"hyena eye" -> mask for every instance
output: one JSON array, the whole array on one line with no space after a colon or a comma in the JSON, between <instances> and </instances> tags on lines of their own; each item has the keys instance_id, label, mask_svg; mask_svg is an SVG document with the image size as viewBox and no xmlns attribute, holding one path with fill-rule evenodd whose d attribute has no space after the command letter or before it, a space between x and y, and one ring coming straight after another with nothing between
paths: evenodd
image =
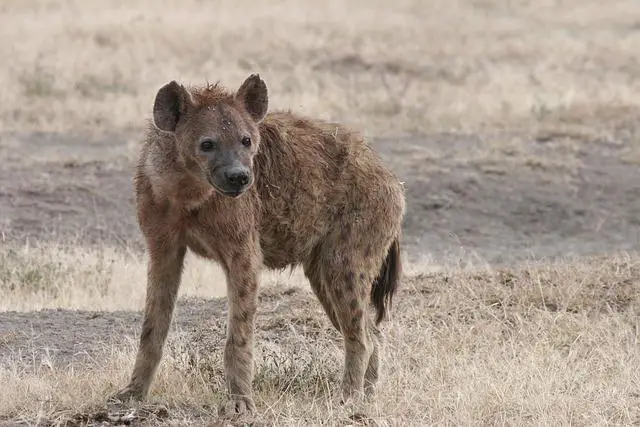
<instances>
[{"instance_id":1,"label":"hyena eye","mask_svg":"<svg viewBox=\"0 0 640 427\"><path fill-rule=\"evenodd\" d=\"M252 142L250 137L246 136L242 138L242 144L247 148L251 146Z\"/></svg>"},{"instance_id":2,"label":"hyena eye","mask_svg":"<svg viewBox=\"0 0 640 427\"><path fill-rule=\"evenodd\" d=\"M203 152L208 152L213 150L215 145L214 141L209 139L208 139L201 141L200 146L200 147Z\"/></svg>"}]
</instances>

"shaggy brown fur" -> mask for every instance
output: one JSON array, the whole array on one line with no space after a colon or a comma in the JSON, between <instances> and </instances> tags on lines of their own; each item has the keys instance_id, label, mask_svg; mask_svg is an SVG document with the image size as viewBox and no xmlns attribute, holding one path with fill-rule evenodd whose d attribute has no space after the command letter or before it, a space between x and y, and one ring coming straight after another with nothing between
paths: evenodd
<instances>
[{"instance_id":1,"label":"shaggy brown fur","mask_svg":"<svg viewBox=\"0 0 640 427\"><path fill-rule=\"evenodd\" d=\"M224 366L230 401L223 409L230 414L255 411L252 395L254 319L257 307L258 274L262 266L275 269L301 265L330 320L344 337L345 359L343 383L343 399L372 394L378 375L378 323L385 317L401 273L399 238L405 206L403 186L359 135L339 125L301 117L289 112L267 113L267 87L257 74L250 76L234 94L216 86L187 89L173 81L159 90L154 107L154 125L150 126L138 161L135 183L139 224L147 242L149 258L147 296L138 354L129 385L115 396L120 399L145 397L160 359L176 301L186 249L219 263L226 272L229 304L228 337L224 353ZM377 311L375 323L366 313L369 299Z\"/></svg>"}]
</instances>

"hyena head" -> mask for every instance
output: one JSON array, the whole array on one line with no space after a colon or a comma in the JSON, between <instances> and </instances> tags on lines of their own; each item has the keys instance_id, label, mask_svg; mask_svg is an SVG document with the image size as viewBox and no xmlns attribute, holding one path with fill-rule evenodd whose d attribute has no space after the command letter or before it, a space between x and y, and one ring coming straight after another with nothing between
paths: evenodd
<instances>
[{"instance_id":1,"label":"hyena head","mask_svg":"<svg viewBox=\"0 0 640 427\"><path fill-rule=\"evenodd\" d=\"M226 196L237 197L250 188L254 181L253 166L253 158L257 151L260 141L258 126L266 114L268 106L267 86L256 73L247 78L236 92L231 95L216 85L190 91L173 80L161 88L156 95L153 111L155 125L160 129L174 134L179 152L188 168L197 172L214 187L216 191Z\"/></svg>"}]
</instances>

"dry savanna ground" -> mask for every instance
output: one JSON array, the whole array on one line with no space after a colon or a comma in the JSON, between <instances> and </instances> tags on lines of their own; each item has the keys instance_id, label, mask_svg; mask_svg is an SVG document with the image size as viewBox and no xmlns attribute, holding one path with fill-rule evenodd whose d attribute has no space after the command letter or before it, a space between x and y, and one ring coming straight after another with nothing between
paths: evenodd
<instances>
[{"instance_id":1,"label":"dry savanna ground","mask_svg":"<svg viewBox=\"0 0 640 427\"><path fill-rule=\"evenodd\" d=\"M592 257L570 263L556 262L510 269L477 269L473 271L432 266L428 271L410 270L398 297L393 318L384 327L383 373L378 399L363 411L378 425L571 425L636 424L640 419L640 355L638 349L638 323L640 262L636 256ZM216 271L191 260L181 302L163 362L149 402L126 411L105 406L105 397L128 379L141 319L144 269L141 259L102 252L71 252L51 247L24 249L3 255L2 287L16 286L2 308L64 307L76 309L0 313L0 350L2 354L0 409L6 419L43 423L126 422L126 417L153 424L160 418L172 425L209 423L216 420L216 405L224 399L221 362L226 310L225 300L210 300L222 278ZM261 422L268 425L348 424L352 414L339 406L341 343L299 274L267 276L261 297L258 324L255 386Z\"/></svg>"},{"instance_id":2,"label":"dry savanna ground","mask_svg":"<svg viewBox=\"0 0 640 427\"><path fill-rule=\"evenodd\" d=\"M255 392L259 411L253 425L497 425L636 425L640 423L640 349L639 344L640 284L640 7L635 0L497 1L271 1L100 1L4 0L0 2L0 83L0 357L0 425L222 425L215 408L224 398L221 361L226 322L225 284L220 269L189 255L175 321L149 401L129 407L107 406L106 398L127 381L135 353L144 299L145 257L133 207L130 167L157 88L171 79L193 84L217 80L234 88L251 72L259 72L269 86L271 108L284 108L360 127L406 185L408 208L404 228L405 277L390 320L384 324L383 370L377 398L364 408L338 406L342 360L341 344L300 272L264 272L257 327Z\"/></svg>"}]
</instances>

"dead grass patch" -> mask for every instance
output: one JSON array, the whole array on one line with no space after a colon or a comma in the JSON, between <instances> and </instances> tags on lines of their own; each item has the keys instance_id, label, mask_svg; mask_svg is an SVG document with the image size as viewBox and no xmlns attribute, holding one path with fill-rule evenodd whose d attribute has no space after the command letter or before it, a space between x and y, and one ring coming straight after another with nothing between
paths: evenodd
<instances>
[{"instance_id":1,"label":"dead grass patch","mask_svg":"<svg viewBox=\"0 0 640 427\"><path fill-rule=\"evenodd\" d=\"M640 386L638 336L640 257L624 255L533 263L510 269L442 267L425 273L413 266L395 303L392 320L384 324L383 372L377 399L363 410L378 425L470 424L553 425L635 424L640 421ZM5 391L0 398L0 411L4 420L59 423L127 416L176 425L215 422L217 404L224 399L221 354L225 333L225 319L211 305L212 314L192 319L173 331L149 402L130 409L105 407L105 398L126 381L135 350L135 336L103 344L101 352L89 363L39 365L28 369L18 359L6 358L0 363L0 380ZM270 425L348 424L353 413L338 405L342 361L340 337L331 327L310 290L287 286L286 275L277 275L263 288L258 321L255 386L260 413L256 421ZM84 277L85 289L88 284L112 283L119 266L92 270L93 278L64 263L64 276ZM14 266L14 278L34 267L25 262ZM84 299L54 299L59 304L73 306ZM4 254L3 268L16 261ZM24 297L23 290L3 291L6 296L18 292ZM41 304L36 300L30 300L36 309ZM57 278L45 268L47 277Z\"/></svg>"},{"instance_id":2,"label":"dead grass patch","mask_svg":"<svg viewBox=\"0 0 640 427\"><path fill-rule=\"evenodd\" d=\"M48 308L59 308L101 311L124 310L138 310L143 307L146 289L146 257L142 254L113 248L91 249L59 244L46 244L31 246L7 245L0 250L0 291L3 295L0 305L0 311L27 311ZM224 274L217 265L189 253L186 262L180 295L212 298L226 295L226 284ZM294 284L302 283L304 277L299 270L286 275L264 271L263 280L268 284L280 284L284 279Z\"/></svg>"}]
</instances>

